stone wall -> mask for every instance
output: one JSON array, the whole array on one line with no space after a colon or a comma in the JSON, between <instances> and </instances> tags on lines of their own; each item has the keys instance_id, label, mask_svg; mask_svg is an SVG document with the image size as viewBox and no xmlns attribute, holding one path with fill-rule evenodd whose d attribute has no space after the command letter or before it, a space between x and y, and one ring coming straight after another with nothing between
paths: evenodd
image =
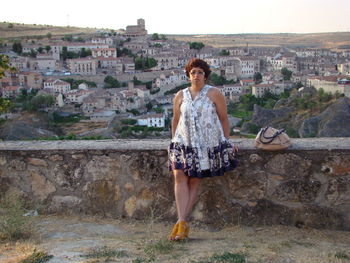
<instances>
[{"instance_id":1,"label":"stone wall","mask_svg":"<svg viewBox=\"0 0 350 263\"><path fill-rule=\"evenodd\" d=\"M176 213L173 192L173 180L167 169L167 140L106 140L102 141L40 141L0 142L0 195L16 191L38 204L42 213L67 213L96 214L104 216L141 219L152 216L158 219L175 221ZM204 223L219 226L230 223L250 225L279 224L334 229L350 230L350 138L325 138L323 139L295 139L291 148L285 151L275 152L263 152L252 147L252 140L242 139L232 140L240 149L239 157L240 163L238 168L222 177L203 179L198 202L192 215L192 219Z\"/></svg>"},{"instance_id":2,"label":"stone wall","mask_svg":"<svg viewBox=\"0 0 350 263\"><path fill-rule=\"evenodd\" d=\"M113 75L112 77L116 78L119 82L128 82L132 81L135 77L139 80L145 82L152 81L158 77L162 74L166 74L172 71L170 70L166 70L164 71L158 71L144 72L126 73L119 75ZM81 80L81 79L89 81L95 82L97 85L102 87L104 84L104 80L107 75L102 74L100 75L79 75L57 76L50 76L50 78L56 79L60 79L71 78L77 80Z\"/></svg>"}]
</instances>

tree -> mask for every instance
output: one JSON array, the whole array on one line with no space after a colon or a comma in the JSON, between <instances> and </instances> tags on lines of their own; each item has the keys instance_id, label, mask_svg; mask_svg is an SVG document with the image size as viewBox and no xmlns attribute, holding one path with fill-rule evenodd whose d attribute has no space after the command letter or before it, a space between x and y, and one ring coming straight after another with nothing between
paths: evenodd
<instances>
[{"instance_id":1,"label":"tree","mask_svg":"<svg viewBox=\"0 0 350 263\"><path fill-rule=\"evenodd\" d=\"M143 57L136 57L135 60L135 69L138 70L142 70L151 68L156 66L157 65L157 61L153 58Z\"/></svg>"},{"instance_id":2,"label":"tree","mask_svg":"<svg viewBox=\"0 0 350 263\"><path fill-rule=\"evenodd\" d=\"M0 113L3 113L8 112L12 105L11 101L7 99L3 98L0 98Z\"/></svg>"},{"instance_id":3,"label":"tree","mask_svg":"<svg viewBox=\"0 0 350 263\"><path fill-rule=\"evenodd\" d=\"M203 48L205 45L201 42L189 42L190 49L195 49L199 50Z\"/></svg>"},{"instance_id":4,"label":"tree","mask_svg":"<svg viewBox=\"0 0 350 263\"><path fill-rule=\"evenodd\" d=\"M145 105L147 109L147 111L150 111L153 107L152 103L150 102L149 102Z\"/></svg>"},{"instance_id":5,"label":"tree","mask_svg":"<svg viewBox=\"0 0 350 263\"><path fill-rule=\"evenodd\" d=\"M133 77L133 82L135 86L138 85L142 85L142 81L138 80L136 76Z\"/></svg>"},{"instance_id":6,"label":"tree","mask_svg":"<svg viewBox=\"0 0 350 263\"><path fill-rule=\"evenodd\" d=\"M160 39L158 33L153 33L152 36L152 40L159 40Z\"/></svg>"},{"instance_id":7,"label":"tree","mask_svg":"<svg viewBox=\"0 0 350 263\"><path fill-rule=\"evenodd\" d=\"M220 86L224 85L225 81L224 77L222 76L217 75L216 73L212 73L209 77L209 82L215 86Z\"/></svg>"},{"instance_id":8,"label":"tree","mask_svg":"<svg viewBox=\"0 0 350 263\"><path fill-rule=\"evenodd\" d=\"M6 71L7 71L13 72L17 70L15 68L10 66L8 56L1 54L0 55L0 78L1 80L4 76ZM0 113L4 113L8 111L11 108L12 104L10 100L2 98L0 98Z\"/></svg>"},{"instance_id":9,"label":"tree","mask_svg":"<svg viewBox=\"0 0 350 263\"><path fill-rule=\"evenodd\" d=\"M37 50L39 54L40 52L40 55L43 51L44 50L43 47L39 47Z\"/></svg>"},{"instance_id":10,"label":"tree","mask_svg":"<svg viewBox=\"0 0 350 263\"><path fill-rule=\"evenodd\" d=\"M117 88L121 86L118 80L109 75L107 76L106 76L104 80L105 84L104 88Z\"/></svg>"},{"instance_id":11,"label":"tree","mask_svg":"<svg viewBox=\"0 0 350 263\"><path fill-rule=\"evenodd\" d=\"M92 55L92 51L89 49L86 50L85 48L82 48L79 53L80 58L81 57L85 57L90 56Z\"/></svg>"},{"instance_id":12,"label":"tree","mask_svg":"<svg viewBox=\"0 0 350 263\"><path fill-rule=\"evenodd\" d=\"M47 45L46 47L45 45L45 49L47 53L51 50L51 46Z\"/></svg>"},{"instance_id":13,"label":"tree","mask_svg":"<svg viewBox=\"0 0 350 263\"><path fill-rule=\"evenodd\" d=\"M52 38L52 34L50 32L46 34L47 38L50 39Z\"/></svg>"},{"instance_id":14,"label":"tree","mask_svg":"<svg viewBox=\"0 0 350 263\"><path fill-rule=\"evenodd\" d=\"M21 54L23 49L21 43L19 42L15 42L14 44L13 42L12 49L13 51L19 54Z\"/></svg>"},{"instance_id":15,"label":"tree","mask_svg":"<svg viewBox=\"0 0 350 263\"><path fill-rule=\"evenodd\" d=\"M158 48L162 48L163 47L160 43L156 43L152 46Z\"/></svg>"},{"instance_id":16,"label":"tree","mask_svg":"<svg viewBox=\"0 0 350 263\"><path fill-rule=\"evenodd\" d=\"M31 50L29 54L30 57L35 58L37 54L38 53L34 51L36 50L32 49Z\"/></svg>"},{"instance_id":17,"label":"tree","mask_svg":"<svg viewBox=\"0 0 350 263\"><path fill-rule=\"evenodd\" d=\"M46 108L52 106L55 102L55 98L51 95L38 95L34 97L31 100L25 104L25 109L31 111L37 111L37 110Z\"/></svg>"},{"instance_id":18,"label":"tree","mask_svg":"<svg viewBox=\"0 0 350 263\"><path fill-rule=\"evenodd\" d=\"M61 39L65 41L72 42L73 40L73 36L71 35L66 35Z\"/></svg>"},{"instance_id":19,"label":"tree","mask_svg":"<svg viewBox=\"0 0 350 263\"><path fill-rule=\"evenodd\" d=\"M283 79L285 80L289 80L291 79L292 75L293 72L289 70L286 68L282 68L281 71L282 76L283 74Z\"/></svg>"},{"instance_id":20,"label":"tree","mask_svg":"<svg viewBox=\"0 0 350 263\"><path fill-rule=\"evenodd\" d=\"M254 80L256 84L258 84L262 82L262 74L260 72L256 72L253 77Z\"/></svg>"},{"instance_id":21,"label":"tree","mask_svg":"<svg viewBox=\"0 0 350 263\"><path fill-rule=\"evenodd\" d=\"M254 104L258 104L258 100L254 95L250 94L246 94L240 97L240 101L242 105L241 107L245 110L248 111L252 111L254 107Z\"/></svg>"},{"instance_id":22,"label":"tree","mask_svg":"<svg viewBox=\"0 0 350 263\"><path fill-rule=\"evenodd\" d=\"M79 54L72 51L68 51L67 47L63 46L62 49L61 56L64 61L67 59L69 59L78 58L79 56Z\"/></svg>"},{"instance_id":23,"label":"tree","mask_svg":"<svg viewBox=\"0 0 350 263\"><path fill-rule=\"evenodd\" d=\"M6 71L8 71L15 72L16 70L15 68L10 66L9 61L9 60L8 56L1 54L0 55L0 79L4 77Z\"/></svg>"},{"instance_id":24,"label":"tree","mask_svg":"<svg viewBox=\"0 0 350 263\"><path fill-rule=\"evenodd\" d=\"M130 50L126 48L121 48L123 49L117 48L117 57L125 56L134 57L134 55L131 50Z\"/></svg>"},{"instance_id":25,"label":"tree","mask_svg":"<svg viewBox=\"0 0 350 263\"><path fill-rule=\"evenodd\" d=\"M161 36L162 41L163 40L167 40L166 36L163 34Z\"/></svg>"},{"instance_id":26,"label":"tree","mask_svg":"<svg viewBox=\"0 0 350 263\"><path fill-rule=\"evenodd\" d=\"M230 54L231 53L227 50L221 50L219 54L221 56L229 56Z\"/></svg>"}]
</instances>

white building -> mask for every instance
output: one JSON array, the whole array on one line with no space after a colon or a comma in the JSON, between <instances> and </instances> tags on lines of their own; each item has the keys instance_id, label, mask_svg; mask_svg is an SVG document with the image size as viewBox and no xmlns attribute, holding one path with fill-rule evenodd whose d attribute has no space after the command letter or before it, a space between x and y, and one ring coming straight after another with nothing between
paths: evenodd
<instances>
[{"instance_id":1,"label":"white building","mask_svg":"<svg viewBox=\"0 0 350 263\"><path fill-rule=\"evenodd\" d=\"M70 91L71 89L70 83L63 81L59 79L49 79L44 82L44 89L47 89L51 91L51 92L60 93L64 94Z\"/></svg>"},{"instance_id":2,"label":"white building","mask_svg":"<svg viewBox=\"0 0 350 263\"><path fill-rule=\"evenodd\" d=\"M163 94L167 91L176 87L184 84L188 82L188 79L184 71L180 70L174 70L168 73L161 73L159 77L157 79L156 77L155 86L160 89L161 94Z\"/></svg>"},{"instance_id":3,"label":"white building","mask_svg":"<svg viewBox=\"0 0 350 263\"><path fill-rule=\"evenodd\" d=\"M70 71L72 74L89 75L96 75L97 62L96 59L89 57L85 57L87 58L68 59L67 61L68 67Z\"/></svg>"},{"instance_id":4,"label":"white building","mask_svg":"<svg viewBox=\"0 0 350 263\"><path fill-rule=\"evenodd\" d=\"M252 90L252 95L253 95L257 98L263 97L266 92L269 92L273 94L278 95L284 92L284 90L283 86L278 86L272 83L270 84L259 84L253 85Z\"/></svg>"},{"instance_id":5,"label":"white building","mask_svg":"<svg viewBox=\"0 0 350 263\"><path fill-rule=\"evenodd\" d=\"M165 70L177 68L179 67L178 57L176 55L170 54L158 54L153 57L157 62L157 66L153 68L155 69L153 70Z\"/></svg>"},{"instance_id":6,"label":"white building","mask_svg":"<svg viewBox=\"0 0 350 263\"><path fill-rule=\"evenodd\" d=\"M95 91L90 90L80 89L76 90L72 90L65 94L65 98L67 102L72 103L79 103L79 104L83 103L84 98L88 97L89 95L90 94L94 92Z\"/></svg>"},{"instance_id":7,"label":"white building","mask_svg":"<svg viewBox=\"0 0 350 263\"><path fill-rule=\"evenodd\" d=\"M30 59L29 61L29 65L31 70L56 70L58 67L57 61L55 59L51 58L37 58L33 59Z\"/></svg>"},{"instance_id":8,"label":"white building","mask_svg":"<svg viewBox=\"0 0 350 263\"><path fill-rule=\"evenodd\" d=\"M91 49L92 53L92 57L96 58L100 57L107 58L115 58L117 57L117 53L116 48L99 48L97 49Z\"/></svg>"},{"instance_id":9,"label":"white building","mask_svg":"<svg viewBox=\"0 0 350 263\"><path fill-rule=\"evenodd\" d=\"M241 62L241 71L240 78L252 78L257 71L256 70L256 59L252 57L240 57L239 59Z\"/></svg>"},{"instance_id":10,"label":"white building","mask_svg":"<svg viewBox=\"0 0 350 263\"><path fill-rule=\"evenodd\" d=\"M163 114L150 114L148 115L144 115L137 118L137 124L142 126L153 127L161 127L161 128L165 127L165 118Z\"/></svg>"}]
</instances>

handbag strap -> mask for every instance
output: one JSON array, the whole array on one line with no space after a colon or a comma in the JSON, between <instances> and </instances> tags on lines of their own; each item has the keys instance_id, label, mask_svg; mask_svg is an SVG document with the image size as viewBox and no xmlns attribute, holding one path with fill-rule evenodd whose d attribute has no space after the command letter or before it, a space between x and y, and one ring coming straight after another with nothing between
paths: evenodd
<instances>
[{"instance_id":1,"label":"handbag strap","mask_svg":"<svg viewBox=\"0 0 350 263\"><path fill-rule=\"evenodd\" d=\"M274 139L285 131L285 129L281 129L276 131L273 135L269 137L270 136L265 136L265 133L269 127L269 126L266 127L261 129L260 136L260 142L264 144L268 144L271 143ZM265 139L269 140L268 141L264 141L263 142L262 137Z\"/></svg>"}]
</instances>

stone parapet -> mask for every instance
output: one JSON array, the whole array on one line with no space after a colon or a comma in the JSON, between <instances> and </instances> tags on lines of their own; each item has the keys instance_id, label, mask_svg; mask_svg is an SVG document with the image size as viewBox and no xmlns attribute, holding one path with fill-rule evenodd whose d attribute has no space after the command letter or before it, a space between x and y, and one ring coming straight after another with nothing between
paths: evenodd
<instances>
[{"instance_id":1,"label":"stone parapet","mask_svg":"<svg viewBox=\"0 0 350 263\"><path fill-rule=\"evenodd\" d=\"M15 191L39 205L42 213L95 214L110 217L117 217L141 219L152 216L162 220L176 220L176 211L173 192L173 180L167 168L167 147L170 140L100 140L96 141L6 141L0 143L0 196ZM191 216L193 220L208 224L220 225L229 224L261 225L268 224L279 224L331 229L350 230L350 138L317 138L312 139L294 139L291 147L285 151L271 152L260 151L253 147L253 139L235 139L231 141L240 148L239 157L240 162L238 168L222 177L203 179L199 195L199 200Z\"/></svg>"}]
</instances>

